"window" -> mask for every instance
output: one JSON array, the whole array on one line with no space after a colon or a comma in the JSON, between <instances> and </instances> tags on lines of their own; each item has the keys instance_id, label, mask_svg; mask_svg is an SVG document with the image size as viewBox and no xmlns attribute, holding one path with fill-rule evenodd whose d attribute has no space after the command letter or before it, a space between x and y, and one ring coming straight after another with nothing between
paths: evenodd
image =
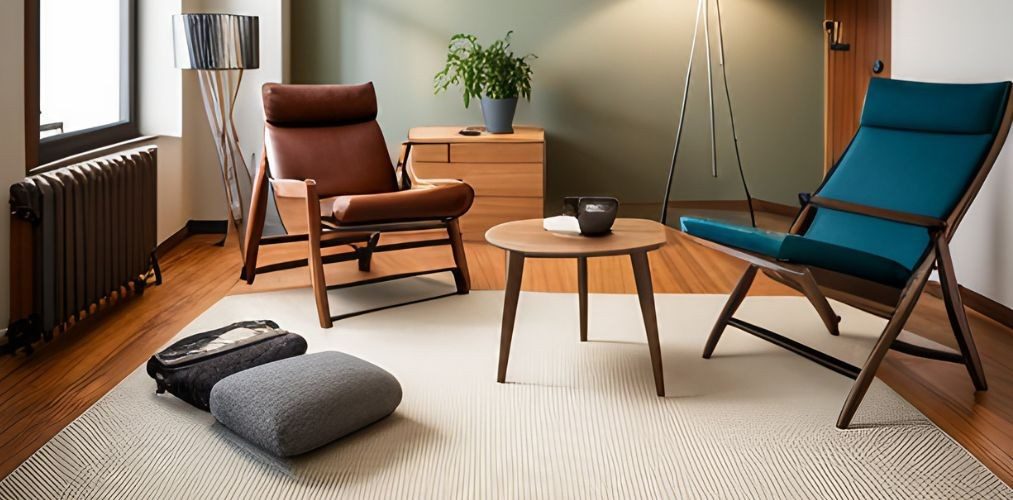
<instances>
[{"instance_id":1,"label":"window","mask_svg":"<svg viewBox=\"0 0 1013 500\"><path fill-rule=\"evenodd\" d=\"M26 61L35 64L26 64L30 115L36 116L37 123L31 122L31 116L25 116L30 136L39 136L35 155L29 154L30 168L72 155L130 139L138 135L134 102L134 0L29 0L28 16L38 30L28 30Z\"/></svg>"}]
</instances>

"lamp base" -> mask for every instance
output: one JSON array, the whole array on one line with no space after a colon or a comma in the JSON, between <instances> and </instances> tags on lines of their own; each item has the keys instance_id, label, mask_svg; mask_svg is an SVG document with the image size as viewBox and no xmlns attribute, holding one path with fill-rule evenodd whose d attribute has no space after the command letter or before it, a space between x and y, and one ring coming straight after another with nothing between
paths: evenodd
<instances>
[{"instance_id":1,"label":"lamp base","mask_svg":"<svg viewBox=\"0 0 1013 500\"><path fill-rule=\"evenodd\" d=\"M245 255L242 238L246 231L246 214L249 209L252 190L252 174L246 164L239 142L238 134L234 121L235 100L242 80L243 70L197 70L200 82L205 109L218 155L225 192L228 227L224 247L238 247L241 254Z\"/></svg>"}]
</instances>

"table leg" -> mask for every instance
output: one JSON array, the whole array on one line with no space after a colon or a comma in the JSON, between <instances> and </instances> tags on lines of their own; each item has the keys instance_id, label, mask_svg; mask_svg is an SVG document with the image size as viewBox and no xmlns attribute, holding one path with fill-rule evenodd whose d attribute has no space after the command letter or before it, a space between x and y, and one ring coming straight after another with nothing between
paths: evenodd
<instances>
[{"instance_id":1,"label":"table leg","mask_svg":"<svg viewBox=\"0 0 1013 500\"><path fill-rule=\"evenodd\" d=\"M524 264L524 255L518 252L508 251L507 256L505 295L501 332L501 336L497 382L501 383L505 382L506 373L519 295Z\"/></svg>"},{"instance_id":2,"label":"table leg","mask_svg":"<svg viewBox=\"0 0 1013 500\"><path fill-rule=\"evenodd\" d=\"M660 346L654 297L648 258L646 252L639 252L630 254L640 304L642 312L653 370L657 395L661 397L665 396L664 382Z\"/></svg>"},{"instance_id":3,"label":"table leg","mask_svg":"<svg viewBox=\"0 0 1013 500\"><path fill-rule=\"evenodd\" d=\"M578 257L578 290L580 322L580 339L583 343L587 341L588 320L588 296L587 273L587 257Z\"/></svg>"}]
</instances>

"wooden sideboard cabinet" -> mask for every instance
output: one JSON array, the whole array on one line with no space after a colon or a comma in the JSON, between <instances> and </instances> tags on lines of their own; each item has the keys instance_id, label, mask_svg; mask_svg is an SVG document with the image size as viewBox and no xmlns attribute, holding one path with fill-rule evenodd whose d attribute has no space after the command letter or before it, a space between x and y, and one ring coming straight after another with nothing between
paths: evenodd
<instances>
[{"instance_id":1,"label":"wooden sideboard cabinet","mask_svg":"<svg viewBox=\"0 0 1013 500\"><path fill-rule=\"evenodd\" d=\"M457 133L464 127L426 127L412 128L409 132L409 139L413 144L410 162L418 178L448 178L464 180L474 188L476 196L472 209L460 219L464 240L484 242L484 234L490 228L503 222L543 217L543 201L545 181L545 145L543 128L516 126L513 134L483 134L479 136L464 136Z\"/></svg>"}]
</instances>

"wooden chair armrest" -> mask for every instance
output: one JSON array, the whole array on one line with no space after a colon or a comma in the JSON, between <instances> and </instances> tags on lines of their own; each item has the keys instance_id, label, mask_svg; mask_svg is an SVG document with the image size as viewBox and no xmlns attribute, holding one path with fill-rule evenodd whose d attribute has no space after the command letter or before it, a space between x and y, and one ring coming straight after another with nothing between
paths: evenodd
<instances>
[{"instance_id":1,"label":"wooden chair armrest","mask_svg":"<svg viewBox=\"0 0 1013 500\"><path fill-rule=\"evenodd\" d=\"M407 175L410 182L409 185L411 189L425 189L443 185L454 184L464 182L458 179L421 178L417 176L409 161L411 152L411 145L417 144L410 140L408 141L402 141L396 169L400 168L401 175ZM403 181L400 177L397 185L404 187Z\"/></svg>"},{"instance_id":2,"label":"wooden chair armrest","mask_svg":"<svg viewBox=\"0 0 1013 500\"><path fill-rule=\"evenodd\" d=\"M425 189L445 185L464 183L459 179L423 178L425 179L414 178L412 189Z\"/></svg>"},{"instance_id":3,"label":"wooden chair armrest","mask_svg":"<svg viewBox=\"0 0 1013 500\"><path fill-rule=\"evenodd\" d=\"M399 153L396 166L397 167L404 165L407 159L407 155L409 154L410 150L410 146L414 144L412 141L401 141Z\"/></svg>"},{"instance_id":4,"label":"wooden chair armrest","mask_svg":"<svg viewBox=\"0 0 1013 500\"><path fill-rule=\"evenodd\" d=\"M814 206L873 217L891 221L934 229L941 229L946 227L946 221L932 217L859 204L814 195L808 202Z\"/></svg>"},{"instance_id":5,"label":"wooden chair armrest","mask_svg":"<svg viewBox=\"0 0 1013 500\"><path fill-rule=\"evenodd\" d=\"M398 190L410 189L415 180L409 171L407 164L413 142L409 141L402 141L401 143L397 161L394 168Z\"/></svg>"},{"instance_id":6,"label":"wooden chair armrest","mask_svg":"<svg viewBox=\"0 0 1013 500\"><path fill-rule=\"evenodd\" d=\"M311 179L303 181L291 179L271 179L271 184L276 196L282 198L309 198L311 189L315 192L316 181Z\"/></svg>"}]
</instances>

